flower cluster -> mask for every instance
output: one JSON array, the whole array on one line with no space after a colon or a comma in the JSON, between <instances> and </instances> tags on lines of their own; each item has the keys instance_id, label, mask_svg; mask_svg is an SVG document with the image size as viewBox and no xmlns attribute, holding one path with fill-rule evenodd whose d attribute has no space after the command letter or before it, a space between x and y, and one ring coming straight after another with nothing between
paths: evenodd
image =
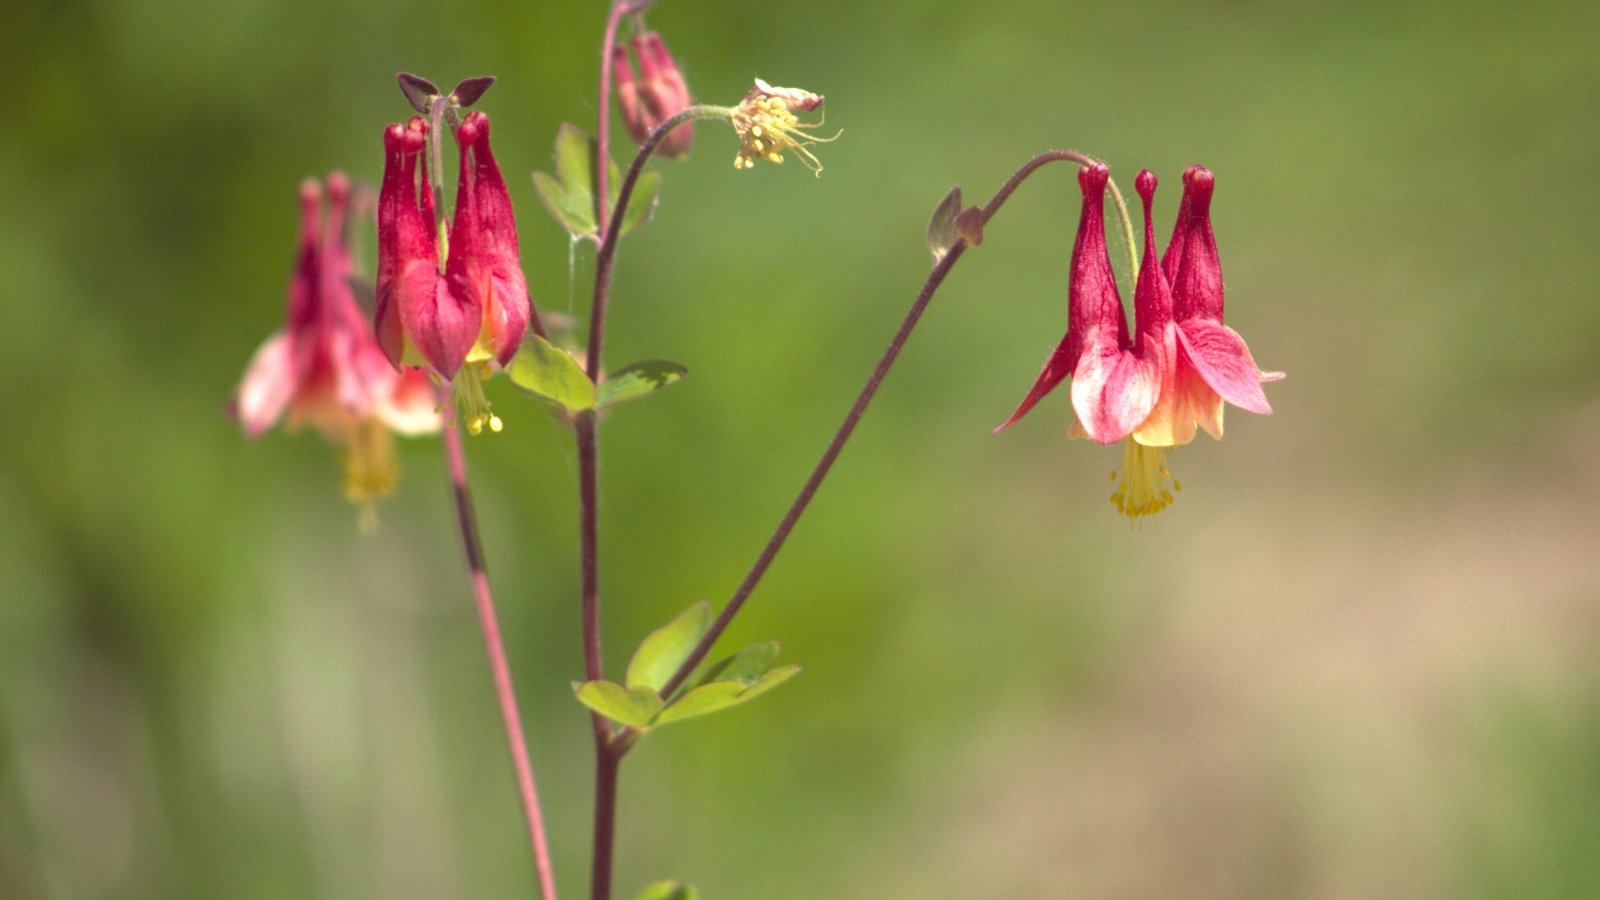
<instances>
[{"instance_id":1,"label":"flower cluster","mask_svg":"<svg viewBox=\"0 0 1600 900\"><path fill-rule=\"evenodd\" d=\"M822 168L820 162L807 148L813 143L833 141L837 136L825 138L813 135L808 130L822 126L822 120L815 123L800 122L795 112L811 112L822 106L825 97L801 89L774 87L757 78L743 100L732 112L732 123L741 144L734 162L736 169L752 168L759 157L774 163L782 163L784 150L794 150L813 172L820 175Z\"/></svg>"},{"instance_id":2,"label":"flower cluster","mask_svg":"<svg viewBox=\"0 0 1600 900\"><path fill-rule=\"evenodd\" d=\"M1184 191L1171 241L1159 262L1156 257L1151 208L1157 182L1153 172L1141 171L1136 181L1145 215L1145 251L1135 284L1135 326L1131 335L1110 264L1104 232L1104 195L1110 174L1103 163L1080 169L1079 180L1084 199L1070 267L1067 331L1017 410L997 431L1013 424L1070 374L1075 421L1070 433L1105 444L1126 441L1124 460L1110 499L1122 513L1137 519L1168 507L1181 486L1166 467L1165 451L1193 440L1197 425L1219 440L1223 433L1223 401L1259 414L1272 412L1260 384L1284 376L1259 370L1241 336L1223 324L1223 281L1209 213L1215 180L1209 171L1196 165L1184 172Z\"/></svg>"},{"instance_id":3,"label":"flower cluster","mask_svg":"<svg viewBox=\"0 0 1600 900\"><path fill-rule=\"evenodd\" d=\"M384 133L386 160L378 207L379 259L376 283L376 329L379 342L392 364L422 363L442 381L454 384L457 400L466 408L468 428L477 434L486 424L498 431L500 420L489 412L480 381L496 364L506 366L521 344L530 316L530 302L525 277L520 267L516 229L509 193L490 149L488 116L473 111L454 130L460 158L454 222L447 229L437 221L426 159L427 123L420 117L388 127Z\"/></svg>"},{"instance_id":4,"label":"flower cluster","mask_svg":"<svg viewBox=\"0 0 1600 900\"><path fill-rule=\"evenodd\" d=\"M300 187L301 229L296 267L289 286L286 325L259 347L229 405L248 437L259 436L285 417L290 431L308 424L341 449L345 469L344 494L364 507L365 522L371 523L372 502L392 492L396 477L391 431L412 435L436 431L440 424L434 392L425 375L416 369L397 371L386 359L350 286L352 267L344 233L352 202L350 185L344 176L335 172L326 179L327 211L324 222L322 185L309 179Z\"/></svg>"},{"instance_id":5,"label":"flower cluster","mask_svg":"<svg viewBox=\"0 0 1600 900\"><path fill-rule=\"evenodd\" d=\"M631 44L638 61L638 77L637 81L627 48L619 45L614 47L612 63L618 107L628 132L636 144L642 144L655 129L668 119L689 107L692 101L687 84L659 34L652 31L633 38ZM673 129L656 148L656 154L668 158L678 158L688 154L693 135L691 124L685 123Z\"/></svg>"}]
</instances>

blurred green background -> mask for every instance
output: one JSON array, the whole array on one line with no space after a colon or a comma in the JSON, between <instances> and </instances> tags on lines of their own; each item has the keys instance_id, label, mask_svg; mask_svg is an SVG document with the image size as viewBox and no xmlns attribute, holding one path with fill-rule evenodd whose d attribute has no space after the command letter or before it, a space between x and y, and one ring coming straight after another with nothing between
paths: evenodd
<instances>
[{"instance_id":1,"label":"blurred green background","mask_svg":"<svg viewBox=\"0 0 1600 900\"><path fill-rule=\"evenodd\" d=\"M1175 507L1133 532L1104 499L1119 450L1065 440L1065 391L1001 437L987 432L1014 407L1064 326L1065 269L1079 197L1069 166L1036 175L955 270L836 470L725 644L778 637L805 674L757 704L650 735L623 769L618 896L669 875L697 883L708 898L1600 896L1600 275L1595 164L1600 138L1600 7L1592 3L856 3L663 2L651 13L702 101L734 103L754 76L827 93L827 124L845 129L816 180L796 163L736 174L732 133L702 124L690 160L669 165L656 218L622 247L607 361L665 356L691 367L687 381L609 416L602 435L604 618L612 672L647 631L696 598L726 599L805 476L926 274L925 218L953 183L979 203L1034 152L1067 145L1107 159L1125 187L1144 165L1164 177L1157 232L1165 240L1185 164L1212 168L1230 317L1265 368L1286 370L1269 419L1233 413L1225 443L1203 437L1171 458L1185 489ZM518 897L535 887L435 440L405 444L403 482L376 536L360 536L330 448L309 433L245 442L221 409L256 345L281 322L301 178L335 169L376 180L384 125L408 115L392 75L500 77L483 102L520 214L524 267L542 309L582 312L594 263L541 212L529 182L563 120L592 128L603 3L22 2L0 30L8 112L0 129L0 373L0 897ZM469 442L484 532L565 896L586 894L590 775L587 722L568 685L581 675L571 436L498 382L506 433Z\"/></svg>"}]
</instances>

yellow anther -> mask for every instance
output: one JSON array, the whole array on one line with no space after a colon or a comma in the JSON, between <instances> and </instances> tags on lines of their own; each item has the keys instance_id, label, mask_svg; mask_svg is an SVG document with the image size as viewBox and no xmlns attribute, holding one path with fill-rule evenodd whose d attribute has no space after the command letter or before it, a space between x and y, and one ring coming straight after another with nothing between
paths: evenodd
<instances>
[{"instance_id":1,"label":"yellow anther","mask_svg":"<svg viewBox=\"0 0 1600 900\"><path fill-rule=\"evenodd\" d=\"M1168 448L1144 446L1131 438L1125 442L1125 456L1119 471L1113 473L1113 480L1119 480L1118 490L1109 497L1119 511L1133 519L1155 514L1170 505L1174 499L1173 491L1182 489L1171 477L1171 473L1165 464L1165 453Z\"/></svg>"},{"instance_id":2,"label":"yellow anther","mask_svg":"<svg viewBox=\"0 0 1600 900\"><path fill-rule=\"evenodd\" d=\"M489 427L492 432L498 433L502 431L504 426L503 420L497 415L491 414L489 418Z\"/></svg>"}]
</instances>

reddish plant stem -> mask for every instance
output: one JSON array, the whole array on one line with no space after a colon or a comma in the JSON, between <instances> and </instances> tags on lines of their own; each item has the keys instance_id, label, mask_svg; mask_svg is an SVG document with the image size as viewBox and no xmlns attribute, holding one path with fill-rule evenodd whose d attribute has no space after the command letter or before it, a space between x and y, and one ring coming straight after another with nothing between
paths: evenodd
<instances>
[{"instance_id":1,"label":"reddish plant stem","mask_svg":"<svg viewBox=\"0 0 1600 900\"><path fill-rule=\"evenodd\" d=\"M490 588L475 515L461 436L457 424L447 424L442 430L442 438L472 590L514 767L524 814L528 828L542 897L546 900L557 900L546 831L539 804L535 780ZM451 396L447 387L441 391L441 403L448 406Z\"/></svg>"},{"instance_id":2,"label":"reddish plant stem","mask_svg":"<svg viewBox=\"0 0 1600 900\"><path fill-rule=\"evenodd\" d=\"M597 111L596 143L597 147L595 211L598 233L605 234L608 224L609 213L607 206L610 107L611 95L611 68L617 30L621 19L631 6L626 0L614 0L609 12L602 43Z\"/></svg>"},{"instance_id":3,"label":"reddish plant stem","mask_svg":"<svg viewBox=\"0 0 1600 900\"><path fill-rule=\"evenodd\" d=\"M903 321L810 475L743 580L738 586L707 632L660 692L662 697L669 697L702 661L757 586L827 475L938 288L967 248L966 240L956 241L942 258L937 261ZM1051 162L1066 160L1085 166L1093 164L1093 159L1076 151L1057 150L1045 152L1028 161L1012 175L982 210L985 225L1023 181L1037 169Z\"/></svg>"}]
</instances>

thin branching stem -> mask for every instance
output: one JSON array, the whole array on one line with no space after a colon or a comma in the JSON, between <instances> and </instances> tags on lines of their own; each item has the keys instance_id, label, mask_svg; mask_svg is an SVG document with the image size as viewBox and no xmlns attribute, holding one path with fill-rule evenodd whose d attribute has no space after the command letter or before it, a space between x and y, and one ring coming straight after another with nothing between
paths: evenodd
<instances>
[{"instance_id":1,"label":"thin branching stem","mask_svg":"<svg viewBox=\"0 0 1600 900\"><path fill-rule=\"evenodd\" d=\"M935 293L968 246L965 239L958 239L935 264L907 314L810 475L743 580L738 586L707 632L659 693L668 698L702 661L757 586L827 475ZM1055 161L1071 161L1085 167L1095 164L1095 160L1077 151L1053 149L1034 157L1015 172L982 210L985 225L1024 180L1040 167Z\"/></svg>"},{"instance_id":2,"label":"thin branching stem","mask_svg":"<svg viewBox=\"0 0 1600 900\"><path fill-rule=\"evenodd\" d=\"M452 488L469 577L514 768L543 900L557 900L547 836L540 808L535 780L489 582L474 508L459 424L447 423L442 430L442 441ZM450 401L449 388L445 387L440 394L441 405L448 407Z\"/></svg>"}]
</instances>

